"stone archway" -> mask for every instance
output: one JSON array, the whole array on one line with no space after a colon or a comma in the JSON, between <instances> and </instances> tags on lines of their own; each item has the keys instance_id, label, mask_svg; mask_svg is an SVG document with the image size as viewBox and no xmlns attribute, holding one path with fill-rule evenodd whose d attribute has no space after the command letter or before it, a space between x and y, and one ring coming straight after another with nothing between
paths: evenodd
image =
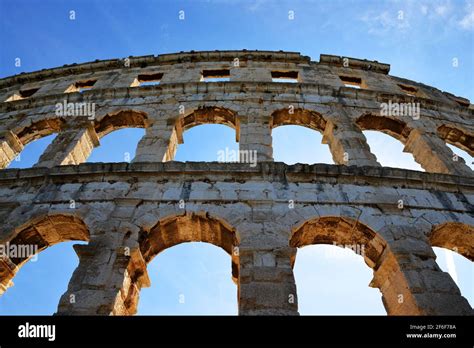
<instances>
[{"instance_id":1,"label":"stone archway","mask_svg":"<svg viewBox=\"0 0 474 348\"><path fill-rule=\"evenodd\" d=\"M474 136L473 134L458 127L449 125L442 124L437 130L440 137L448 143L461 149L465 151L472 156L474 156Z\"/></svg>"},{"instance_id":2,"label":"stone archway","mask_svg":"<svg viewBox=\"0 0 474 348\"><path fill-rule=\"evenodd\" d=\"M39 120L35 122L23 123L12 129L0 135L0 169L7 167L14 158L20 154L26 145L34 141L52 134L61 132L65 125L66 124L64 119L59 117L52 117Z\"/></svg>"},{"instance_id":3,"label":"stone archway","mask_svg":"<svg viewBox=\"0 0 474 348\"><path fill-rule=\"evenodd\" d=\"M12 280L21 267L33 256L49 247L62 242L71 241L89 241L89 231L83 220L75 215L59 214L53 215L43 215L35 218L26 223L16 229L7 240L1 242L6 252L0 259L0 294L4 293L8 287L12 286ZM16 255L8 255L8 253L15 250Z\"/></svg>"},{"instance_id":4,"label":"stone archway","mask_svg":"<svg viewBox=\"0 0 474 348\"><path fill-rule=\"evenodd\" d=\"M137 110L129 109L125 109L123 110L118 110L114 112L110 112L106 114L102 117L98 119L95 123L94 127L96 132L99 139L116 130L127 128L146 128L148 120L148 116L145 112Z\"/></svg>"},{"instance_id":5,"label":"stone archway","mask_svg":"<svg viewBox=\"0 0 474 348\"><path fill-rule=\"evenodd\" d=\"M361 130L370 130L379 131L389 135L400 141L401 141L404 145L406 141L412 130L407 124L406 122L394 118L366 113L361 116L357 119L356 123Z\"/></svg>"},{"instance_id":6,"label":"stone archway","mask_svg":"<svg viewBox=\"0 0 474 348\"><path fill-rule=\"evenodd\" d=\"M155 256L166 249L182 243L191 242L205 242L220 247L232 257L232 279L237 283L239 266L238 251L238 243L234 228L221 219L215 218L204 212L198 213L193 212L180 215L176 215L161 219L152 228L147 231L141 230L139 237L140 250L146 263L150 263Z\"/></svg>"},{"instance_id":7,"label":"stone archway","mask_svg":"<svg viewBox=\"0 0 474 348\"><path fill-rule=\"evenodd\" d=\"M432 229L428 236L430 242L432 246L444 248L454 251L465 257L471 261L474 261L474 227L466 224L455 222L447 222L436 226Z\"/></svg>"},{"instance_id":8,"label":"stone archway","mask_svg":"<svg viewBox=\"0 0 474 348\"><path fill-rule=\"evenodd\" d=\"M461 295L458 288L447 273L442 272L436 264L434 252L415 226L387 226L378 232L359 222L345 217L319 217L305 221L293 229L290 240L290 246L297 247L314 244L335 244L341 246L348 246L363 256L366 264L374 270L374 277L370 284L371 287L379 288L382 294L382 299L388 315L430 315L469 314L471 310L469 304ZM440 288L437 282L441 280L444 285ZM404 236L392 239L394 235Z\"/></svg>"},{"instance_id":9,"label":"stone archway","mask_svg":"<svg viewBox=\"0 0 474 348\"><path fill-rule=\"evenodd\" d=\"M289 125L297 125L309 128L317 131L323 134L326 126L326 121L321 114L314 111L309 110L300 108L297 108L292 110L288 109L281 109L273 112L271 118L271 128L275 128L280 126Z\"/></svg>"},{"instance_id":10,"label":"stone archway","mask_svg":"<svg viewBox=\"0 0 474 348\"><path fill-rule=\"evenodd\" d=\"M168 248L181 243L197 241L210 243L223 249L232 256L232 274L234 281L238 278L239 258L238 249L234 250L237 246L237 238L234 229L223 220L211 216L204 212L195 212L174 215L160 219L153 227L140 228L133 224L123 223L120 219L109 221L101 227L115 234L113 242L101 233L97 233L89 244L76 249L80 259L79 265L72 277L67 291L61 298L57 314L104 315L132 315L136 313L141 288L150 286L147 270L147 264L159 253ZM70 302L71 295L75 297L75 303Z\"/></svg>"}]
</instances>

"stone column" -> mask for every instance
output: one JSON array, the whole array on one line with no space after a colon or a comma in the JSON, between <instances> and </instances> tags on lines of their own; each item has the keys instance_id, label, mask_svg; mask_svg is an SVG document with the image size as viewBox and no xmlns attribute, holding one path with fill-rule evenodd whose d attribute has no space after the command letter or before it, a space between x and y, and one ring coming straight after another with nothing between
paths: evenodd
<instances>
[{"instance_id":1,"label":"stone column","mask_svg":"<svg viewBox=\"0 0 474 348\"><path fill-rule=\"evenodd\" d=\"M0 134L0 169L6 168L15 157L23 150L24 146L19 139L12 131L6 131L2 134Z\"/></svg>"},{"instance_id":2,"label":"stone column","mask_svg":"<svg viewBox=\"0 0 474 348\"><path fill-rule=\"evenodd\" d=\"M457 156L457 161L454 160L455 156L451 149L447 146L445 142L435 134L429 134L417 129L413 129L407 138L405 145L404 152L412 153L416 162L420 164L425 171L465 176L472 176L473 172L465 163L463 159Z\"/></svg>"},{"instance_id":3,"label":"stone column","mask_svg":"<svg viewBox=\"0 0 474 348\"><path fill-rule=\"evenodd\" d=\"M448 273L442 271L436 263L436 257L426 237L415 226L391 226L387 228L396 239L386 241L388 245L374 269L374 278L371 283L372 287L377 287L381 290L384 305L389 315L472 315L472 310L467 300L461 296L459 289Z\"/></svg>"},{"instance_id":4,"label":"stone column","mask_svg":"<svg viewBox=\"0 0 474 348\"><path fill-rule=\"evenodd\" d=\"M239 298L239 315L298 315L297 304L296 286L290 260L293 252L291 247L286 247L279 249L248 249L240 247L239 251L240 265L238 282L239 286L238 294Z\"/></svg>"},{"instance_id":5,"label":"stone column","mask_svg":"<svg viewBox=\"0 0 474 348\"><path fill-rule=\"evenodd\" d=\"M136 313L140 288L149 286L149 281L146 271L146 265L138 248L130 249L126 247L115 247L102 242L92 242L88 245L75 245L74 248L80 259L79 266L74 272L66 292L60 299L57 314L62 315L132 315Z\"/></svg>"},{"instance_id":6,"label":"stone column","mask_svg":"<svg viewBox=\"0 0 474 348\"><path fill-rule=\"evenodd\" d=\"M78 129L74 128L62 130L56 137L41 156L38 162L33 167L51 167L63 165L76 165L85 162L91 153L94 147L99 146L99 139L91 123L82 128Z\"/></svg>"},{"instance_id":7,"label":"stone column","mask_svg":"<svg viewBox=\"0 0 474 348\"><path fill-rule=\"evenodd\" d=\"M144 137L139 142L137 148L135 157L132 162L164 162L173 160L176 153L178 141L178 134L175 126L164 122L160 122L156 121L155 123L146 128Z\"/></svg>"},{"instance_id":8,"label":"stone column","mask_svg":"<svg viewBox=\"0 0 474 348\"><path fill-rule=\"evenodd\" d=\"M338 122L336 123L332 120L327 120L322 141L323 144L328 144L335 163L338 164L364 166L380 166L375 157L371 152L367 142L366 138L360 129L349 121Z\"/></svg>"},{"instance_id":9,"label":"stone column","mask_svg":"<svg viewBox=\"0 0 474 348\"><path fill-rule=\"evenodd\" d=\"M265 118L254 119L249 117L248 119L244 120L241 119L239 123L239 146L241 161L244 161L245 156L251 155L248 151L256 151L257 162L269 161L273 161L272 137L270 123L270 118L265 117Z\"/></svg>"}]
</instances>

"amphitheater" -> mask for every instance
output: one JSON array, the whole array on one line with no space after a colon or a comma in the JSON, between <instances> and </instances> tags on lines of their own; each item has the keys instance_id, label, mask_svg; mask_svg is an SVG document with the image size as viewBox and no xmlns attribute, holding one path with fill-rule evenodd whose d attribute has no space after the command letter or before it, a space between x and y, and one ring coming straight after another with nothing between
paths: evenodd
<instances>
[{"instance_id":1,"label":"amphitheater","mask_svg":"<svg viewBox=\"0 0 474 348\"><path fill-rule=\"evenodd\" d=\"M297 287L292 270L299 247L316 244L358 245L365 251L360 255L374 272L370 286L379 289L388 315L472 315L472 309L449 274L440 270L432 247L444 247L474 261L474 175L462 158L455 156L447 144L455 145L474 156L474 109L468 100L413 81L389 75L390 65L375 61L326 55L315 61L296 52L243 50L193 52L133 57L68 65L0 79L0 166L5 169L28 143L56 132L57 136L32 168L0 170L0 244L14 246L34 245L38 252L63 241L88 241L74 246L80 261L63 296L59 300L57 315L135 315L141 287L150 286L146 265L160 252L183 242L207 242L224 249L230 256L229 274L237 286L239 315L298 315ZM257 163L177 162L172 160L186 130L202 124L222 124L233 128L242 154L257 153ZM299 125L321 132L336 164L292 165L272 161L272 128L284 125ZM144 127L145 134L138 144L135 159L121 163L84 163L106 134L127 127ZM368 147L363 130L381 131L399 140L426 172L382 167ZM3 255L0 260L0 294L13 285L13 277L32 255ZM382 103L419 105L419 117L380 115ZM58 105L72 106L71 113L58 111Z\"/></svg>"}]
</instances>

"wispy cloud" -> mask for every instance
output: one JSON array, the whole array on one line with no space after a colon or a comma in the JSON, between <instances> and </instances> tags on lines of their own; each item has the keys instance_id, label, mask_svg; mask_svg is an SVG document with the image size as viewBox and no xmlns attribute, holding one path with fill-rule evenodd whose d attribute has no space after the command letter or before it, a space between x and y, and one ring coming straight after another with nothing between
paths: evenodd
<instances>
[{"instance_id":1,"label":"wispy cloud","mask_svg":"<svg viewBox=\"0 0 474 348\"><path fill-rule=\"evenodd\" d=\"M417 29L425 31L426 26L433 25L441 27L445 30L474 30L474 0L470 0L466 1L465 6L457 2L453 2L450 0L432 0L419 2L405 1L386 2L378 9L371 9L367 11L359 18L361 22L365 24L369 34L386 35L397 33L403 33Z\"/></svg>"},{"instance_id":2,"label":"wispy cloud","mask_svg":"<svg viewBox=\"0 0 474 348\"><path fill-rule=\"evenodd\" d=\"M363 15L360 20L367 25L369 33L374 34L385 34L392 30L397 30L404 31L410 27L410 23L409 23L403 10L385 10L385 11L378 13L374 11L371 11Z\"/></svg>"},{"instance_id":3,"label":"wispy cloud","mask_svg":"<svg viewBox=\"0 0 474 348\"><path fill-rule=\"evenodd\" d=\"M465 14L461 20L457 22L461 28L465 30L473 30L474 28L474 2L468 2L466 6L466 10Z\"/></svg>"}]
</instances>

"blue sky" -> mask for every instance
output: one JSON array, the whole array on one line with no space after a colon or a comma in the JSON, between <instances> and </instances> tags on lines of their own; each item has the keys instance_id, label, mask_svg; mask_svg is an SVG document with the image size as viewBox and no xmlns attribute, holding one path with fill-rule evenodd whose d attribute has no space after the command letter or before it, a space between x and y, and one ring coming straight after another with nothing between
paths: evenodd
<instances>
[{"instance_id":1,"label":"blue sky","mask_svg":"<svg viewBox=\"0 0 474 348\"><path fill-rule=\"evenodd\" d=\"M0 77L69 64L103 59L194 50L239 49L279 50L298 51L317 60L322 53L370 59L391 64L391 74L422 82L474 101L474 1L235 1L102 1L0 0ZM231 281L229 256L217 247L200 243L187 243L167 250L155 258L148 268L153 287L142 290L138 314L237 314L236 286ZM372 273L360 257L334 247L317 245L301 249L298 253L295 269L298 290L300 313L305 314L384 314L379 291L368 287ZM60 295L64 292L77 260L70 243L62 243L41 253L37 261L26 264L14 280L15 284L0 300L0 314L50 314L55 312ZM321 134L296 126L284 126L273 130L275 160L291 163L333 163L327 147L321 144ZM178 149L176 160L216 160L217 151L226 147L237 148L234 131L224 126L208 125L193 128L184 134L184 143ZM94 150L88 162L124 161L127 152L133 158L137 142L144 133L140 128L115 131L102 139L101 146ZM383 165L421 170L410 154L402 153L403 145L392 138L372 132L365 132L372 150ZM439 264L446 272L452 256L455 266L449 269L467 299L474 305L474 266L461 256L437 250ZM29 144L12 167L31 167L54 136L50 136ZM471 164L473 160L465 152L452 148ZM178 20L179 10L184 10L185 20ZM295 20L288 20L288 11L294 11ZM15 67L15 58L21 58L21 67ZM75 20L69 20L70 10L75 11Z\"/></svg>"}]
</instances>

